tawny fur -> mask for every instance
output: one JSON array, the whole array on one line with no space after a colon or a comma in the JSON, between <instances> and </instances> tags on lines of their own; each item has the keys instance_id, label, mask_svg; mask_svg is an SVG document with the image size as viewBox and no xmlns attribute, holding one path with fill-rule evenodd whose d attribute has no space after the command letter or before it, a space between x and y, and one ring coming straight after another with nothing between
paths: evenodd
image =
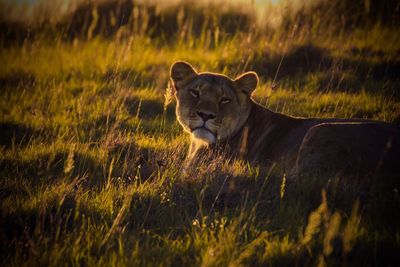
<instances>
[{"instance_id":1,"label":"tawny fur","mask_svg":"<svg viewBox=\"0 0 400 267\"><path fill-rule=\"evenodd\" d=\"M199 73L187 62L175 62L171 68L171 76L176 92L177 107L176 112L178 120L186 132L191 133L191 143L188 155L188 162L192 161L202 151L218 146L225 146L229 152L230 156L237 157L252 163L268 166L274 163L280 164L287 173L297 175L305 173L314 173L331 171L348 175L360 175L373 174L381 172L400 175L400 131L398 127L384 122L359 119L341 119L297 118L274 112L259 105L251 99L251 93L255 90L258 83L258 75L254 72L247 72L235 79L217 73Z\"/></svg>"}]
</instances>

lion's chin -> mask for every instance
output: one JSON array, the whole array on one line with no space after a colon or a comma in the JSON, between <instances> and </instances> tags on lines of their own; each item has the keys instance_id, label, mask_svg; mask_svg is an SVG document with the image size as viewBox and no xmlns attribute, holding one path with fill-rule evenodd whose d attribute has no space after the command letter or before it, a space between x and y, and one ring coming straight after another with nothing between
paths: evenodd
<instances>
[{"instance_id":1,"label":"lion's chin","mask_svg":"<svg viewBox=\"0 0 400 267\"><path fill-rule=\"evenodd\" d=\"M213 144L216 142L216 138L214 134L208 130L204 128L197 128L199 129L195 129L192 133L192 137L207 144Z\"/></svg>"}]
</instances>

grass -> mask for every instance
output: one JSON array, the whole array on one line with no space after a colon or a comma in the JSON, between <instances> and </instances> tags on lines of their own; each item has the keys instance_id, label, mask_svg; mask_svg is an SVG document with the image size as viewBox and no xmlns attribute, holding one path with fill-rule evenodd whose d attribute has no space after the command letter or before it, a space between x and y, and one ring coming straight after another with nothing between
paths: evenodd
<instances>
[{"instance_id":1,"label":"grass","mask_svg":"<svg viewBox=\"0 0 400 267\"><path fill-rule=\"evenodd\" d=\"M322 33L312 27L296 22L296 16L280 28L263 28L259 25L228 32L236 17L235 10L224 10L224 20L206 17L210 23L181 35L168 36L170 31L167 17L177 18L179 30L195 26L187 15L166 10L157 36L151 26L145 29L107 35L92 29L81 38L63 39L60 28L37 30L35 38L19 43L17 38L11 44L4 37L0 54L0 137L1 260L4 265L15 266L71 265L104 266L245 266L373 265L399 265L398 252L400 248L399 215L400 199L397 185L388 187L379 179L373 187L341 177L307 177L296 183L287 180L277 167L267 170L245 163L217 157L209 164L200 166L196 174L183 175L181 171L189 140L175 120L173 100L170 104L168 90L169 66L176 60L187 60L202 71L215 71L234 76L246 70L256 70L262 81L253 96L255 101L275 111L296 116L319 117L369 118L400 124L399 31L389 25L376 23L373 27L356 27L334 34L338 27L328 28ZM200 6L185 10L195 17L206 9Z\"/></svg>"}]
</instances>

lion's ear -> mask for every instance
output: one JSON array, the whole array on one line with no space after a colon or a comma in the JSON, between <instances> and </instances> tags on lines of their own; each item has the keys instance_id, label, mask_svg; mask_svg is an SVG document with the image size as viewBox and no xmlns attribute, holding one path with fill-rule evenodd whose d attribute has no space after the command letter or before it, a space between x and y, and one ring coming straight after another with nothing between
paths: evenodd
<instances>
[{"instance_id":1,"label":"lion's ear","mask_svg":"<svg viewBox=\"0 0 400 267\"><path fill-rule=\"evenodd\" d=\"M249 71L251 72L247 72L241 75L235 79L234 80L235 87L239 90L240 90L249 96L251 95L251 94L256 88L258 84L259 79L257 73L255 72Z\"/></svg>"},{"instance_id":2,"label":"lion's ear","mask_svg":"<svg viewBox=\"0 0 400 267\"><path fill-rule=\"evenodd\" d=\"M177 90L188 83L189 82L198 75L197 74L196 70L188 63L183 61L179 61L174 63L171 67L170 72L171 77Z\"/></svg>"}]
</instances>

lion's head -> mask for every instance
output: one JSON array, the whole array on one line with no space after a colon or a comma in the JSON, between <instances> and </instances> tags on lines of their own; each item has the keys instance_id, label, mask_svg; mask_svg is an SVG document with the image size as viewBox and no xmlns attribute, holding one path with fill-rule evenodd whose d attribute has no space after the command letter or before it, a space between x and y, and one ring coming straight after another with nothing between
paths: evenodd
<instances>
[{"instance_id":1,"label":"lion's head","mask_svg":"<svg viewBox=\"0 0 400 267\"><path fill-rule=\"evenodd\" d=\"M231 137L243 126L249 115L251 107L251 103L250 96L258 84L258 75L254 72L246 72L235 79L231 79L225 75L205 72L200 74L188 63L184 62L175 62L171 68L171 76L175 89L175 94L177 101L176 114L179 122L186 132L190 133L194 139L200 140L208 144L212 144L219 140L225 140Z\"/></svg>"}]
</instances>

